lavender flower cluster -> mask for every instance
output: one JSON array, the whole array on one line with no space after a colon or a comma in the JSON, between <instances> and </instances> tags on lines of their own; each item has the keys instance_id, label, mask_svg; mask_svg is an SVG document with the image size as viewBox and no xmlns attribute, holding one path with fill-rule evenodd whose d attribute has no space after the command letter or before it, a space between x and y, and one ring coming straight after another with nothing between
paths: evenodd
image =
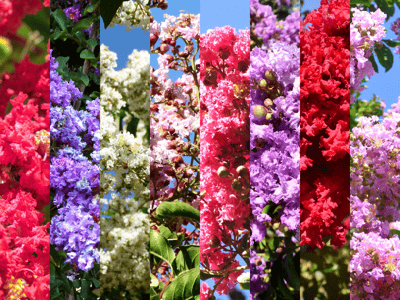
<instances>
[{"instance_id":1,"label":"lavender flower cluster","mask_svg":"<svg viewBox=\"0 0 400 300\"><path fill-rule=\"evenodd\" d=\"M51 59L50 63L51 123L51 182L52 204L58 208L58 214L51 219L51 244L56 245L56 249L65 251L67 255L66 263L76 264L77 269L87 271L92 268L95 262L99 263L100 228L99 224L100 212L99 198L100 182L100 170L99 166L100 158L100 99L86 101L86 110L81 110L74 108L74 104L82 97L82 93L77 89L72 81L68 82L62 79L57 71L58 65L50 49Z\"/></svg>"},{"instance_id":2,"label":"lavender flower cluster","mask_svg":"<svg viewBox=\"0 0 400 300\"><path fill-rule=\"evenodd\" d=\"M350 27L350 36L351 44L350 48L351 52L350 54L351 90L351 102L352 104L355 100L353 93L357 91L360 92L365 89L360 85L365 76L369 78L375 74L372 63L367 59L371 56L375 46L379 47L381 41L385 36L385 29L382 24L384 23L386 16L379 8L374 12L370 13L367 11L362 11L352 7L353 18Z\"/></svg>"},{"instance_id":3,"label":"lavender flower cluster","mask_svg":"<svg viewBox=\"0 0 400 300\"><path fill-rule=\"evenodd\" d=\"M397 36L397 40L399 40L400 42L400 19L399 17L396 21L391 24L391 29ZM396 54L400 54L400 46L397 46L394 51Z\"/></svg>"},{"instance_id":4,"label":"lavender flower cluster","mask_svg":"<svg viewBox=\"0 0 400 300\"><path fill-rule=\"evenodd\" d=\"M300 153L299 149L300 139L299 125L300 119L300 13L295 11L284 20L278 21L270 6L261 5L257 0L251 0L252 41L262 38L263 44L259 47L255 47L251 53L250 73L252 85L251 94L250 139L251 159L251 206L254 218L251 224L252 233L251 240L251 291L253 299L257 299L257 295L268 288L268 280L267 263L271 266L262 256L257 254L255 243L260 242L266 237L267 227L266 223L276 222L280 223L279 229L283 231L286 226L293 234L293 242L299 241L300 215ZM280 220L273 220L269 214L262 213L264 209L268 204L281 205ZM279 235L285 235L278 230Z\"/></svg>"},{"instance_id":5,"label":"lavender flower cluster","mask_svg":"<svg viewBox=\"0 0 400 300\"><path fill-rule=\"evenodd\" d=\"M400 150L400 113L398 113L399 103L394 108L385 114L381 122L377 116L369 117L359 117L358 126L354 128L351 137L351 206L352 212L351 227L355 229L350 245L353 253L350 264L351 280L351 291L352 299L400 299L400 240L398 235L400 228L400 212L399 208L400 192L398 185L400 178L399 154Z\"/></svg>"}]
</instances>

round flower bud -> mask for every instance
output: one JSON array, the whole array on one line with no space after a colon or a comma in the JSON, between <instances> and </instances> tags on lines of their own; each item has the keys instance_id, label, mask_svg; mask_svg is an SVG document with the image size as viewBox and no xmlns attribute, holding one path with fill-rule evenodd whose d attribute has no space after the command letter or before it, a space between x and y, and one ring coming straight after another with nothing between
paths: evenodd
<instances>
[{"instance_id":1,"label":"round flower bud","mask_svg":"<svg viewBox=\"0 0 400 300\"><path fill-rule=\"evenodd\" d=\"M265 73L266 80L267 79L271 81L275 81L277 76L276 77L276 73L271 70L267 70Z\"/></svg>"},{"instance_id":2,"label":"round flower bud","mask_svg":"<svg viewBox=\"0 0 400 300\"><path fill-rule=\"evenodd\" d=\"M243 166L239 166L236 170L239 175L243 177L247 175L248 173L248 172L247 168L242 165Z\"/></svg>"},{"instance_id":3,"label":"round flower bud","mask_svg":"<svg viewBox=\"0 0 400 300\"><path fill-rule=\"evenodd\" d=\"M230 174L227 168L223 166L222 166L218 169L217 173L219 177L223 178L227 177Z\"/></svg>"},{"instance_id":4,"label":"round flower bud","mask_svg":"<svg viewBox=\"0 0 400 300\"><path fill-rule=\"evenodd\" d=\"M253 113L255 117L260 119L265 117L267 113L267 111L266 107L265 107L261 105L256 105L253 109Z\"/></svg>"},{"instance_id":5,"label":"round flower bud","mask_svg":"<svg viewBox=\"0 0 400 300\"><path fill-rule=\"evenodd\" d=\"M267 121L271 119L272 117L272 113L268 113L268 115L267 113L265 118Z\"/></svg>"},{"instance_id":6,"label":"round flower bud","mask_svg":"<svg viewBox=\"0 0 400 300\"><path fill-rule=\"evenodd\" d=\"M267 98L266 100L265 98L264 105L267 107L272 106L273 105L273 101L269 98Z\"/></svg>"},{"instance_id":7,"label":"round flower bud","mask_svg":"<svg viewBox=\"0 0 400 300\"><path fill-rule=\"evenodd\" d=\"M236 179L235 179L232 184L232 188L237 191L240 191L242 189L242 185L240 181Z\"/></svg>"},{"instance_id":8,"label":"round flower bud","mask_svg":"<svg viewBox=\"0 0 400 300\"><path fill-rule=\"evenodd\" d=\"M261 89L263 90L267 88L268 85L266 80L265 79L261 79L263 80L260 80L259 84L258 84L260 88Z\"/></svg>"}]
</instances>

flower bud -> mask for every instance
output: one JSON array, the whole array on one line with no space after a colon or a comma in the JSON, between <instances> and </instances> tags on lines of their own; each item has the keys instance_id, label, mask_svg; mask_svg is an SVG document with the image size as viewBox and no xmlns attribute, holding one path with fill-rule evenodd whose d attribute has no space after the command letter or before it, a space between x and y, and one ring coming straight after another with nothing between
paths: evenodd
<instances>
[{"instance_id":1,"label":"flower bud","mask_svg":"<svg viewBox=\"0 0 400 300\"><path fill-rule=\"evenodd\" d=\"M267 70L265 73L265 78L271 81L275 81L277 76L276 77L276 73L271 70Z\"/></svg>"},{"instance_id":2,"label":"flower bud","mask_svg":"<svg viewBox=\"0 0 400 300\"><path fill-rule=\"evenodd\" d=\"M217 173L219 177L223 178L227 177L230 174L227 168L223 166L222 166L218 169Z\"/></svg>"},{"instance_id":3,"label":"flower bud","mask_svg":"<svg viewBox=\"0 0 400 300\"><path fill-rule=\"evenodd\" d=\"M267 121L271 119L272 117L272 113L268 113L268 115L267 113L265 118Z\"/></svg>"},{"instance_id":4,"label":"flower bud","mask_svg":"<svg viewBox=\"0 0 400 300\"><path fill-rule=\"evenodd\" d=\"M236 170L239 175L243 177L245 177L248 173L248 171L246 167L242 165L243 166L239 166Z\"/></svg>"},{"instance_id":5,"label":"flower bud","mask_svg":"<svg viewBox=\"0 0 400 300\"><path fill-rule=\"evenodd\" d=\"M249 62L247 61L241 60L243 61L239 61L238 66L238 70L243 73L244 73L248 70L249 66Z\"/></svg>"},{"instance_id":6,"label":"flower bud","mask_svg":"<svg viewBox=\"0 0 400 300\"><path fill-rule=\"evenodd\" d=\"M242 185L240 181L236 179L235 179L232 184L232 188L237 191L240 191L242 189Z\"/></svg>"},{"instance_id":7,"label":"flower bud","mask_svg":"<svg viewBox=\"0 0 400 300\"><path fill-rule=\"evenodd\" d=\"M267 113L267 110L264 106L260 105L256 105L253 109L253 113L255 117L260 119L265 117Z\"/></svg>"},{"instance_id":8,"label":"flower bud","mask_svg":"<svg viewBox=\"0 0 400 300\"><path fill-rule=\"evenodd\" d=\"M209 245L211 248L215 248L220 246L220 241L218 237L216 236L214 236L210 242Z\"/></svg>"},{"instance_id":9,"label":"flower bud","mask_svg":"<svg viewBox=\"0 0 400 300\"><path fill-rule=\"evenodd\" d=\"M266 100L265 98L264 105L267 107L272 106L273 105L273 101L269 98L267 98Z\"/></svg>"},{"instance_id":10,"label":"flower bud","mask_svg":"<svg viewBox=\"0 0 400 300\"><path fill-rule=\"evenodd\" d=\"M263 90L265 90L267 88L268 84L266 80L265 79L261 79L263 80L260 80L259 84L258 84L260 89Z\"/></svg>"}]
</instances>

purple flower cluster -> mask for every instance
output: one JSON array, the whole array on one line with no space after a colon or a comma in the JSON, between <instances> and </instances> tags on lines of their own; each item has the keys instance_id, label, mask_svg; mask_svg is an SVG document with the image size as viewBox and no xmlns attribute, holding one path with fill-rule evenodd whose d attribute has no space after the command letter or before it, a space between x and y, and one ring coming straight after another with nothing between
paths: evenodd
<instances>
[{"instance_id":1,"label":"purple flower cluster","mask_svg":"<svg viewBox=\"0 0 400 300\"><path fill-rule=\"evenodd\" d=\"M399 40L400 42L400 19L399 17L396 21L391 24L391 30L395 32L394 33L397 35L397 40ZM397 46L395 49L395 53L398 54L400 54L400 46Z\"/></svg>"},{"instance_id":2,"label":"purple flower cluster","mask_svg":"<svg viewBox=\"0 0 400 300\"><path fill-rule=\"evenodd\" d=\"M270 215L263 213L264 208L270 204L283 206L279 213L280 217L280 230L286 226L297 238L293 237L294 242L299 241L300 215L300 134L299 130L300 118L299 106L300 98L300 14L295 12L288 16L286 20L277 22L277 18L273 13L271 7L262 5L256 0L251 0L252 35L256 38L262 38L263 43L261 47L254 48L251 53L250 75L252 84L251 97L250 131L251 167L250 174L251 182L250 201L254 218L251 224L252 235L251 240L251 291L253 299L258 299L257 295L267 289L267 261L256 253L255 243L260 242L266 238L267 226L272 220Z\"/></svg>"},{"instance_id":3,"label":"purple flower cluster","mask_svg":"<svg viewBox=\"0 0 400 300\"><path fill-rule=\"evenodd\" d=\"M299 26L300 18L300 12L298 11L292 13L284 20L277 21L277 16L273 12L270 6L260 4L258 0L251 0L250 12L251 14L251 22L254 23L254 31L251 32L257 37L263 41L262 49L267 50L271 45L277 41L280 41L287 44L294 44L299 46L300 42Z\"/></svg>"},{"instance_id":4,"label":"purple flower cluster","mask_svg":"<svg viewBox=\"0 0 400 300\"><path fill-rule=\"evenodd\" d=\"M54 58L51 51L50 72L51 116L51 190L53 197L52 203L58 208L58 214L51 219L51 244L56 245L56 249L65 251L67 255L66 262L77 265L78 269L87 271L92 268L95 261L99 262L100 225L98 221L100 217L99 193L100 185L100 169L98 165L100 158L100 142L99 138L100 130L100 103L99 99L86 102L86 110L78 110L73 107L74 103L82 97L82 93L77 89L72 81L66 82L57 72L58 63Z\"/></svg>"},{"instance_id":5,"label":"purple flower cluster","mask_svg":"<svg viewBox=\"0 0 400 300\"><path fill-rule=\"evenodd\" d=\"M400 150L400 113L395 109L400 106L398 104L384 116L381 122L377 116L358 118L358 126L353 129L351 137L351 154L352 158L351 169L351 227L355 229L350 244L353 253L350 264L351 280L351 289L352 299L400 299L400 240L398 235L391 229L400 230L400 212L399 208L400 192L398 185L400 178L399 154Z\"/></svg>"},{"instance_id":6,"label":"purple flower cluster","mask_svg":"<svg viewBox=\"0 0 400 300\"><path fill-rule=\"evenodd\" d=\"M385 29L382 24L384 23L386 16L379 8L374 12L370 13L367 11L362 11L352 7L353 18L352 16L352 22L350 28L350 38L351 44L350 48L351 52L350 56L351 88L351 104L356 100L353 95L356 91L360 92L364 89L361 85L365 75L369 78L375 74L372 64L368 59L372 54L375 45L378 45L385 36Z\"/></svg>"}]
</instances>

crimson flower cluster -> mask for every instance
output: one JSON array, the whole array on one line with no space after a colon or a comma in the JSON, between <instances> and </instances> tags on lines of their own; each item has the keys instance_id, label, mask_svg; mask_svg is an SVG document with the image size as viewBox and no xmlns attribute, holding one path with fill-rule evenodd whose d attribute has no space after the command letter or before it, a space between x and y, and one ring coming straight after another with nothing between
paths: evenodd
<instances>
[{"instance_id":1,"label":"crimson flower cluster","mask_svg":"<svg viewBox=\"0 0 400 300\"><path fill-rule=\"evenodd\" d=\"M201 192L203 196L200 203L201 219L201 262L203 269L219 275L215 280L216 284L214 288L219 294L225 294L236 285L238 276L242 274L244 269L249 268L249 260L245 253L249 251L250 205L250 163L249 142L250 78L249 74L250 56L250 30L241 30L238 35L233 28L226 26L222 28L216 28L201 37L201 103L200 107L201 121ZM202 300L213 294L207 284L203 283L201 290ZM247 266L241 267L236 255L242 256L247 262Z\"/></svg>"},{"instance_id":2,"label":"crimson flower cluster","mask_svg":"<svg viewBox=\"0 0 400 300\"><path fill-rule=\"evenodd\" d=\"M29 57L25 57L20 63L15 63L15 71L11 74L5 73L0 80L0 193L1 197L0 206L0 299L50 299L50 257L49 223L45 224L44 214L39 211L49 204L50 192L50 138L49 55L44 64L37 65L29 61ZM43 4L37 0L27 6L25 1L4 1L0 3L0 35L6 36L14 34L21 24L21 18L26 14L33 14L42 8Z\"/></svg>"},{"instance_id":3,"label":"crimson flower cluster","mask_svg":"<svg viewBox=\"0 0 400 300\"><path fill-rule=\"evenodd\" d=\"M301 65L301 94L300 147L301 189L300 193L301 209L300 215L301 221L301 244L308 244L311 248L324 246L323 238L332 235L331 244L337 247L343 246L346 240L347 227L343 224L344 218L350 213L349 198L350 194L349 187L350 148L349 144L350 130L350 33L350 0L335 0L330 2L322 1L319 10L312 11L305 19L301 31L300 45L301 51L300 57ZM303 28L307 22L311 24L308 29Z\"/></svg>"}]
</instances>

